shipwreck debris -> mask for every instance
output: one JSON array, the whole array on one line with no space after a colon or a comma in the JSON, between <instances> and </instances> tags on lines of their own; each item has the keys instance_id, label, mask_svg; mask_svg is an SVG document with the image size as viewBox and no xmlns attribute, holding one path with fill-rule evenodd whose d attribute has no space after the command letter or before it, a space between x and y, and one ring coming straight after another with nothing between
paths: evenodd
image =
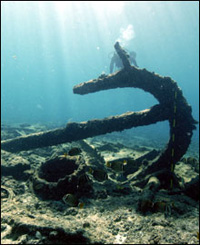
<instances>
[{"instance_id":1,"label":"shipwreck debris","mask_svg":"<svg viewBox=\"0 0 200 245\"><path fill-rule=\"evenodd\" d=\"M160 153L158 157L149 162L143 169L139 169L133 176L132 181L136 184L140 184L145 185L152 174L159 170L173 171L175 163L180 160L187 150L190 144L196 122L192 116L192 108L188 104L176 82L169 77L163 77L153 72L150 72L145 69L141 69L131 66L126 53L117 41L115 48L119 56L122 60L124 68L116 73L94 79L77 85L73 89L73 93L82 95L110 89L127 87L138 88L150 93L158 100L159 104L145 110L137 112L129 112L119 115L97 120L92 120L79 123L72 122L67 124L65 128L60 128L43 132L26 135L12 139L1 141L1 148L7 151L14 152L49 146L83 139L116 131L120 131L134 127L148 125L161 121L168 120L170 127L170 139L165 149ZM142 182L139 178L144 178Z\"/></svg>"}]
</instances>

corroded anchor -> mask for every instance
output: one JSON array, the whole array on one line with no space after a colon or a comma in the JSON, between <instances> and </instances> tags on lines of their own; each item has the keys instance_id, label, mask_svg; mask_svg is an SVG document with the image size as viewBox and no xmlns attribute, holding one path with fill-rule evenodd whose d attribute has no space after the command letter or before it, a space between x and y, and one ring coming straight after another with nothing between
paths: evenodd
<instances>
[{"instance_id":1,"label":"corroded anchor","mask_svg":"<svg viewBox=\"0 0 200 245\"><path fill-rule=\"evenodd\" d=\"M117 41L115 48L124 65L123 69L115 73L104 76L79 84L73 88L73 92L82 95L109 89L129 87L138 88L150 93L158 100L159 104L145 110L137 112L129 112L119 115L97 120L92 120L79 123L68 123L65 128L61 128L44 132L36 133L29 135L23 136L13 139L1 141L1 148L7 151L14 152L49 146L83 139L116 131L120 131L134 127L147 125L161 121L168 120L170 127L170 139L165 149L160 154L160 155L146 166L136 172L133 177L133 182L137 183L139 177L144 177L145 181L152 173L162 169L173 173L174 165L186 152L190 143L193 132L196 128L195 124L197 123L192 116L192 109L188 104L176 82L169 77L163 77L153 72L150 72L145 69L138 69L130 64L127 53L120 46Z\"/></svg>"}]
</instances>

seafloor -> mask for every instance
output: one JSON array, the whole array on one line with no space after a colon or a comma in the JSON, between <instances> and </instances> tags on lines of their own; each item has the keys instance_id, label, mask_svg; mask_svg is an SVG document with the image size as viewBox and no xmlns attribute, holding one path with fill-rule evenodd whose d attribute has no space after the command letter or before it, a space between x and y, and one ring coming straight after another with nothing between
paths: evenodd
<instances>
[{"instance_id":1,"label":"seafloor","mask_svg":"<svg viewBox=\"0 0 200 245\"><path fill-rule=\"evenodd\" d=\"M157 203L167 203L166 208L148 211L143 213L137 208L142 193L142 189L132 186L123 185L123 172L118 172L114 169L108 168L104 164L116 159L138 159L155 149L160 151L161 142L140 136L123 132L105 135L87 139L86 140L33 150L20 152L16 154L1 150L1 244L70 244L74 243L95 244L199 244L197 234L199 230L199 202L181 193L170 195L167 190L161 189L156 194ZM90 167L87 173L92 190L92 194L79 195L78 204L72 202L66 202L61 198L57 200L54 195L45 199L35 191L42 187L41 183L33 188L33 181L35 174L40 168L43 163L50 159L60 156L66 156L70 149L81 149L81 152L75 153L73 157L79 159ZM176 164L175 173L186 183L199 175L199 149L190 147L186 155ZM22 125L1 125L1 140L7 139L27 134L45 130L50 127L41 125L20 124ZM102 161L102 169L106 170L108 178L103 179L105 175L92 175L92 169L101 168L100 161Z\"/></svg>"}]
</instances>

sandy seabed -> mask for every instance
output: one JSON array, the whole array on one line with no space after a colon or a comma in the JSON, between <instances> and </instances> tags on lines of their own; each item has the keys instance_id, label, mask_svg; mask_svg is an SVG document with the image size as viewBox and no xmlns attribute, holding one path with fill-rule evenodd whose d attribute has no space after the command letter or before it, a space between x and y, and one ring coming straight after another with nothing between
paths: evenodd
<instances>
[{"instance_id":1,"label":"sandy seabed","mask_svg":"<svg viewBox=\"0 0 200 245\"><path fill-rule=\"evenodd\" d=\"M196 234L199 230L199 201L196 201L185 195L179 194L170 196L166 190L160 190L156 195L156 200L165 201L171 204L170 212L166 213L165 210L153 213L149 212L142 214L138 209L138 203L141 196L142 190L138 188L133 187L127 191L119 186L119 174L108 169L108 180L99 182L91 177L95 194L90 198L82 196L79 201L83 206L74 207L60 200L44 200L35 193L31 187L31 177L43 162L53 155L62 155L70 149L74 147L82 147L78 142L74 142L65 144L13 154L2 150L1 155L2 176L1 177L1 244L74 244L72 243L95 244L200 244ZM95 162L95 156L104 159L104 164L115 159L125 159L129 157L136 159L149 152L159 147L159 142L154 142L148 138L120 133L112 134L90 138L84 141L88 146L90 150L82 149L81 155L88 161ZM3 126L1 129L1 135L2 139L10 138L38 131L45 130L47 126L37 125L24 125L14 126ZM175 173L182 178L185 183L199 175L199 162L197 166L182 159L176 164ZM186 154L185 158L192 157L199 161L199 152L193 149Z\"/></svg>"}]
</instances>

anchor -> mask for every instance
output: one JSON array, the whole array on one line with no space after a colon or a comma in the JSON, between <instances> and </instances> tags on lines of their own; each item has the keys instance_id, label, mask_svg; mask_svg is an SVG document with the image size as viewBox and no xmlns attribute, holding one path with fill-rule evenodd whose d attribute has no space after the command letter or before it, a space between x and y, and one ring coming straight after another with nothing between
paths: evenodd
<instances>
[{"instance_id":1,"label":"anchor","mask_svg":"<svg viewBox=\"0 0 200 245\"><path fill-rule=\"evenodd\" d=\"M149 162L132 175L132 183L136 185L144 186L152 174L158 173L158 176L168 176L166 180L173 179L175 163L185 154L190 144L194 129L197 122L192 115L192 109L185 99L181 90L178 86L176 82L169 77L164 77L149 71L132 66L129 61L127 52L120 46L119 42L116 42L114 46L123 63L124 68L112 74L104 75L86 82L76 85L73 89L73 93L83 95L90 93L98 92L104 90L129 87L141 89L152 94L158 100L159 104L155 105L148 109L137 112L127 112L123 114L115 116L111 116L103 119L95 119L80 123L72 122L68 123L65 127L18 137L13 139L5 140L1 141L1 149L11 152L15 152L50 146L68 142L77 141L83 139L116 131L120 131L134 127L149 125L161 121L169 120L170 130L170 139L166 146L156 158Z\"/></svg>"}]
</instances>

